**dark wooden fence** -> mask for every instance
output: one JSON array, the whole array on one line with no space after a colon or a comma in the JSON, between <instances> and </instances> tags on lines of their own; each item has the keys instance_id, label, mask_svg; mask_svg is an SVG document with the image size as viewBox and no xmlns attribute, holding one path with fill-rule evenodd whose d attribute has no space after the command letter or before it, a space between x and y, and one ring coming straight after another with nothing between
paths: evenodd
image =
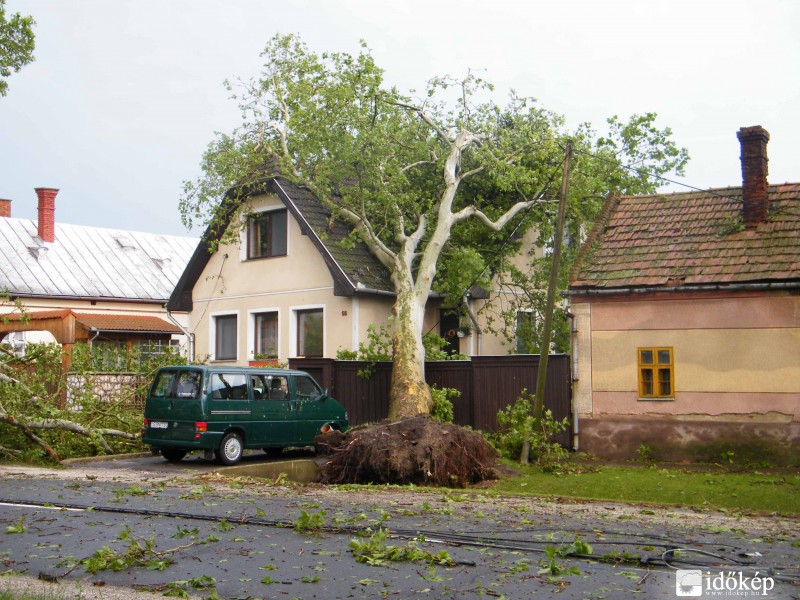
<instances>
[{"instance_id":1,"label":"dark wooden fence","mask_svg":"<svg viewBox=\"0 0 800 600\"><path fill-rule=\"evenodd\" d=\"M505 356L478 356L466 361L439 361L426 363L426 379L429 384L458 389L462 395L453 401L455 423L486 431L495 431L497 427L496 413L515 401L524 390L535 392L539 360L539 355L509 355ZM309 359L289 359L290 367L308 372L347 408L351 425L381 420L387 416L391 374L391 362L370 362ZM556 419L571 418L571 377L569 355L550 355L548 361L548 368L545 405ZM571 445L571 431L566 431L557 440L565 446ZM357 373L368 368L373 372L367 379Z\"/></svg>"}]
</instances>

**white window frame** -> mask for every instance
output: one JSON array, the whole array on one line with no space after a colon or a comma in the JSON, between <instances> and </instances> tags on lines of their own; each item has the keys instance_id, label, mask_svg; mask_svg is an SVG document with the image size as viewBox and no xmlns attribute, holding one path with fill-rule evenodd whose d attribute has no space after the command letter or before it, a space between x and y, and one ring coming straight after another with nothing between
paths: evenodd
<instances>
[{"instance_id":1,"label":"white window frame","mask_svg":"<svg viewBox=\"0 0 800 600\"><path fill-rule=\"evenodd\" d=\"M293 217L291 213L286 206L281 203L280 205L263 207L241 215L242 226L240 230L239 241L239 258L241 262L250 262L260 260L262 258L248 258L249 238L249 220L257 217L262 213L285 210L287 214L286 249L286 254L271 258L282 258L290 256L291 252L291 221Z\"/></svg>"},{"instance_id":2,"label":"white window frame","mask_svg":"<svg viewBox=\"0 0 800 600\"><path fill-rule=\"evenodd\" d=\"M209 346L208 353L210 361L234 362L239 360L240 336L240 317L238 309L230 311L222 311L214 312L209 315L209 322L208 326L209 334ZM236 344L236 357L233 359L216 359L216 317L230 316L235 315L237 319L237 326L236 331L237 335Z\"/></svg>"},{"instance_id":3,"label":"white window frame","mask_svg":"<svg viewBox=\"0 0 800 600\"><path fill-rule=\"evenodd\" d=\"M298 357L298 345L297 341L298 331L298 312L314 310L322 310L323 320L323 350L322 357L328 356L327 349L328 343L327 320L327 307L323 304L313 304L311 305L304 305L294 306L290 308L290 312L291 316L289 325L290 357Z\"/></svg>"},{"instance_id":4,"label":"white window frame","mask_svg":"<svg viewBox=\"0 0 800 600\"><path fill-rule=\"evenodd\" d=\"M278 330L277 353L279 361L281 357L282 337L282 318L281 310L276 307L266 307L248 310L247 335L247 353L250 360L254 359L255 353L255 329L256 315L266 313L277 313L278 317Z\"/></svg>"}]
</instances>

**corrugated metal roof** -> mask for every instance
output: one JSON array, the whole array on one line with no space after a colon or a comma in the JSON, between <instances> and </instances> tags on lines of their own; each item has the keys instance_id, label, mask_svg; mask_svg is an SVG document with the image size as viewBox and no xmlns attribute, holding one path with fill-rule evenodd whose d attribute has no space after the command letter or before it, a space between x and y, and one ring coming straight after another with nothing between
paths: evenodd
<instances>
[{"instance_id":1,"label":"corrugated metal roof","mask_svg":"<svg viewBox=\"0 0 800 600\"><path fill-rule=\"evenodd\" d=\"M38 236L37 221L28 219L0 218L0 288L15 296L34 296L166 302L199 241L195 238L62 224L55 223L55 242L46 244Z\"/></svg>"}]
</instances>

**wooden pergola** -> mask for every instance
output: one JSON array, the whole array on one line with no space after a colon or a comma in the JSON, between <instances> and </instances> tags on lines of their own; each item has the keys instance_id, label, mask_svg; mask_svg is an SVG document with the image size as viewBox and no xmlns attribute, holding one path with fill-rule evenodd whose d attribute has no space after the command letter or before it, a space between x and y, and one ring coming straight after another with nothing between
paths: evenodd
<instances>
[{"instance_id":1,"label":"wooden pergola","mask_svg":"<svg viewBox=\"0 0 800 600\"><path fill-rule=\"evenodd\" d=\"M11 332L42 331L50 332L62 348L62 371L67 372L71 366L74 343L89 343L101 334L113 336L117 340L126 341L130 344L143 337L168 340L172 335L182 333L178 327L157 316L98 313L77 313L70 309L38 311L0 315L0 338Z\"/></svg>"}]
</instances>

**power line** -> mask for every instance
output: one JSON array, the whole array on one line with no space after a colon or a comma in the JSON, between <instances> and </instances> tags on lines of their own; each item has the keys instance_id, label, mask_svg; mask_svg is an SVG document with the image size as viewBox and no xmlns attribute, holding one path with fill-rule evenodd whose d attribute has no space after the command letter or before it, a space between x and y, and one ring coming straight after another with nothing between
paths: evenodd
<instances>
[{"instance_id":1,"label":"power line","mask_svg":"<svg viewBox=\"0 0 800 600\"><path fill-rule=\"evenodd\" d=\"M715 193L707 188L696 187L683 182L667 178L657 174L649 168L643 167L635 167L627 165L618 160L614 160L609 158L600 156L583 149L575 149L575 152L606 163L640 174L645 173L648 177L687 188L694 191L699 191L721 198L727 198L727 196Z\"/></svg>"}]
</instances>

